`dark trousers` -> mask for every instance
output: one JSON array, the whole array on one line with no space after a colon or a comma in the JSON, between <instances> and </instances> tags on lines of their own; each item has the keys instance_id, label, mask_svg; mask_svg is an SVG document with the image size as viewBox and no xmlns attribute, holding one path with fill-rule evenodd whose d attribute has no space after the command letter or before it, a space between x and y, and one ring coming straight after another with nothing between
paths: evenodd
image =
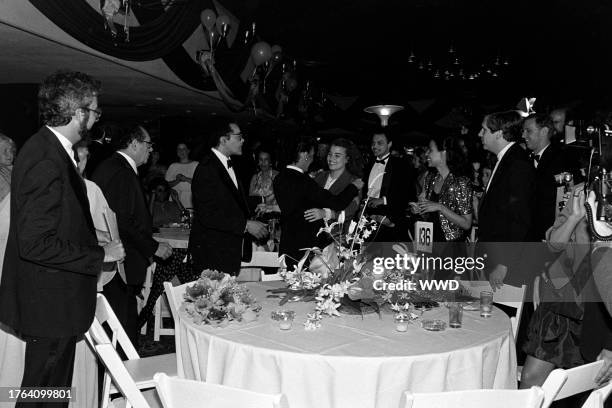
<instances>
[{"instance_id":1,"label":"dark trousers","mask_svg":"<svg viewBox=\"0 0 612 408\"><path fill-rule=\"evenodd\" d=\"M125 284L118 273L117 273L109 283L104 286L103 292L119 321L136 349L138 347L139 333L138 321L137 300L136 296L140 293L141 285L129 285Z\"/></svg>"},{"instance_id":2,"label":"dark trousers","mask_svg":"<svg viewBox=\"0 0 612 408\"><path fill-rule=\"evenodd\" d=\"M23 336L26 346L24 372L21 387L70 387L72 383L77 336L58 338L48 338L29 336ZM59 408L62 407L68 407L68 402L63 403L59 402L52 403L48 402L26 403L18 402L15 407L20 408L47 407Z\"/></svg>"}]
</instances>

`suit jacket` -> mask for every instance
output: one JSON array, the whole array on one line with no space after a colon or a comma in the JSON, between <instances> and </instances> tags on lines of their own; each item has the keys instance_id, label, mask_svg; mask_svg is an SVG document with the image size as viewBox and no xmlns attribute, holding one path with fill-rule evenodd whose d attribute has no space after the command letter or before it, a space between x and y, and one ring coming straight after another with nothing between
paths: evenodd
<instances>
[{"instance_id":1,"label":"suit jacket","mask_svg":"<svg viewBox=\"0 0 612 408\"><path fill-rule=\"evenodd\" d=\"M375 209L370 209L369 213L385 215L394 223L398 226L404 226L406 218L406 210L410 201L416 201L416 174L413 168L400 158L389 156L382 179L380 197L386 197L387 205L381 206ZM375 162L372 162L368 167L365 173L364 178L363 197L367 197L369 176Z\"/></svg>"},{"instance_id":2,"label":"suit jacket","mask_svg":"<svg viewBox=\"0 0 612 408\"><path fill-rule=\"evenodd\" d=\"M96 304L97 277L101 270L105 251L98 245L89 208L85 185L72 161L57 138L47 127L43 127L25 143L15 162L12 177L11 220L0 288L0 321L23 335L57 338L80 335L86 332L93 320Z\"/></svg>"},{"instance_id":3,"label":"suit jacket","mask_svg":"<svg viewBox=\"0 0 612 408\"><path fill-rule=\"evenodd\" d=\"M126 274L127 284L138 286L144 283L147 267L151 264L151 260L159 245L152 237L152 221L140 180L138 176L125 158L116 152L97 167L92 177L92 181L98 185L104 194L111 209L116 213L120 236L126 253L124 265Z\"/></svg>"},{"instance_id":4,"label":"suit jacket","mask_svg":"<svg viewBox=\"0 0 612 408\"><path fill-rule=\"evenodd\" d=\"M345 170L331 186L328 191L333 194L336 195L340 194L345 188L349 186L356 177L346 170ZM359 207L360 201L358 195L343 210L345 211L346 223L345 225L348 229L349 221L352 220ZM322 171L315 176L315 181L320 187L324 188L330 173L329 171Z\"/></svg>"},{"instance_id":5,"label":"suit jacket","mask_svg":"<svg viewBox=\"0 0 612 408\"><path fill-rule=\"evenodd\" d=\"M194 257L194 264L199 259L202 267L214 269L231 274L238 274L242 260L248 261L251 257L251 240L245 232L246 223L250 215L248 205L247 197L237 173L238 189L234 184L224 165L215 154L210 152L201 160L194 173L192 184L192 195L194 210L194 220L190 235L189 248Z\"/></svg>"},{"instance_id":6,"label":"suit jacket","mask_svg":"<svg viewBox=\"0 0 612 408\"><path fill-rule=\"evenodd\" d=\"M563 154L562 147L555 143L548 146L541 156L535 171L536 179L535 212L531 235L534 239L538 240L545 239L545 233L554 224L556 213L556 201L557 185L554 176L563 172L569 170L565 168L563 161Z\"/></svg>"},{"instance_id":7,"label":"suit jacket","mask_svg":"<svg viewBox=\"0 0 612 408\"><path fill-rule=\"evenodd\" d=\"M358 193L358 189L350 183L340 194L335 195L319 186L311 177L294 169L284 168L274 180L274 193L281 211L281 237L279 253L288 255L297 261L304 255L300 249L316 246L317 240L317 233L323 225L323 221L309 222L304 218L304 212L311 208L329 208L336 211L344 209Z\"/></svg>"},{"instance_id":8,"label":"suit jacket","mask_svg":"<svg viewBox=\"0 0 612 408\"><path fill-rule=\"evenodd\" d=\"M521 258L528 245L523 243L530 241L530 236L533 220L533 199L535 192L535 170L527 154L516 142L506 152L498 166L488 188L481 201L479 212L479 255L487 254L486 264L488 269L499 263L509 267L505 282L511 284L526 283L528 277L521 275L525 268L521 268Z\"/></svg>"},{"instance_id":9,"label":"suit jacket","mask_svg":"<svg viewBox=\"0 0 612 408\"><path fill-rule=\"evenodd\" d=\"M85 167L84 176L90 178L100 163L109 157L114 153L114 150L110 144L104 143L100 143L97 141L92 141L88 146L89 156Z\"/></svg>"}]
</instances>

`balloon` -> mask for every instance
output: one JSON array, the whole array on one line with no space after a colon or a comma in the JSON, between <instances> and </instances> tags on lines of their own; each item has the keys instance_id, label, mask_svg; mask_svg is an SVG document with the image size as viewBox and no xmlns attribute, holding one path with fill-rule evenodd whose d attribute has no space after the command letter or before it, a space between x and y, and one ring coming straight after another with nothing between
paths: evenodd
<instances>
[{"instance_id":1,"label":"balloon","mask_svg":"<svg viewBox=\"0 0 612 408\"><path fill-rule=\"evenodd\" d=\"M260 66L271 58L272 54L271 49L268 43L264 42L259 42L254 44L251 51L251 55L256 66Z\"/></svg>"},{"instance_id":2,"label":"balloon","mask_svg":"<svg viewBox=\"0 0 612 408\"><path fill-rule=\"evenodd\" d=\"M279 52L277 53L282 53L282 47L278 45L274 45L271 47L271 51L273 54Z\"/></svg>"},{"instance_id":3,"label":"balloon","mask_svg":"<svg viewBox=\"0 0 612 408\"><path fill-rule=\"evenodd\" d=\"M229 27L231 22L229 17L226 15L221 15L217 17L216 22L216 27L219 33L223 34L223 27L224 25L228 27Z\"/></svg>"},{"instance_id":4,"label":"balloon","mask_svg":"<svg viewBox=\"0 0 612 408\"><path fill-rule=\"evenodd\" d=\"M205 9L201 14L201 19L202 25L203 25L210 31L215 24L216 19L216 15L214 11L210 9Z\"/></svg>"}]
</instances>

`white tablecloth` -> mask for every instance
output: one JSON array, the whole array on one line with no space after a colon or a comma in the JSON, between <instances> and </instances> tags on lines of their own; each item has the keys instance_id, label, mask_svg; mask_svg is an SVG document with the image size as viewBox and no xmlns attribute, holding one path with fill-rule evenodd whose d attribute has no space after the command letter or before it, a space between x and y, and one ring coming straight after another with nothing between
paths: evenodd
<instances>
[{"instance_id":1,"label":"white tablecloth","mask_svg":"<svg viewBox=\"0 0 612 408\"><path fill-rule=\"evenodd\" d=\"M321 328L315 331L305 331L302 324L315 304L299 302L286 304L284 308L297 311L292 331L280 331L276 322L270 319L270 311L279 309L277 299L267 299L265 289L272 286L279 287L279 282L268 283L249 283L248 286L263 305L259 320L251 323L220 328L195 325L185 313L181 317L180 327L182 362L186 378L268 393L286 393L291 408L397 407L402 391L427 392L488 388L516 389L516 363L515 346L508 317L497 308L492 318L482 319L477 311L464 311L463 328L434 332L425 331L417 324L409 326L408 331L403 333L395 331L392 315L384 313L381 320L376 314L366 315L364 319L359 316L343 316L339 318L325 318ZM448 321L448 311L444 306L425 312L423 319L439 318Z\"/></svg>"}]
</instances>

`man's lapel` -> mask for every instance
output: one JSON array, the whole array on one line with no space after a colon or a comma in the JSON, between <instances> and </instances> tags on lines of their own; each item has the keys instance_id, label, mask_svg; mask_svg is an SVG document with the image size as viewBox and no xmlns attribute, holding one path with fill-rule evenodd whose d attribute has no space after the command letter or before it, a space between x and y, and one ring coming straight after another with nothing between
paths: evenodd
<instances>
[{"instance_id":1,"label":"man's lapel","mask_svg":"<svg viewBox=\"0 0 612 408\"><path fill-rule=\"evenodd\" d=\"M231 192L241 207L242 207L245 214L249 214L245 193L236 173L236 177L238 185L237 188L224 165L214 153L211 154L211 159L215 165L220 178L222 181Z\"/></svg>"}]
</instances>

